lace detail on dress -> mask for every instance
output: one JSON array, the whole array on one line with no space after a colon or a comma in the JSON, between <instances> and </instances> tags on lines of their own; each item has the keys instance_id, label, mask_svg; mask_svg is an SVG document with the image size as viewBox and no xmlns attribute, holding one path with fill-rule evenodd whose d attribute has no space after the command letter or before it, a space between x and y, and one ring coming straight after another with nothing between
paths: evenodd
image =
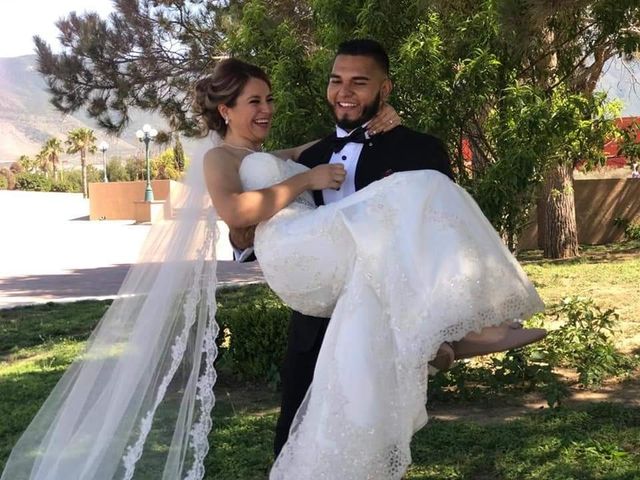
<instances>
[{"instance_id":1,"label":"lace detail on dress","mask_svg":"<svg viewBox=\"0 0 640 480\"><path fill-rule=\"evenodd\" d=\"M202 350L205 355L206 363L205 372L198 381L198 399L201 403L199 422L192 427L191 436L195 454L194 464L186 478L201 480L204 474L203 460L208 450L208 443L206 438L211 427L210 413L214 400L212 388L215 382L215 371L212 364L218 351L215 342L219 327L215 321L215 286L212 293L211 288L216 285L215 278L206 273L207 268L206 256L215 244L215 225L209 219L204 244L199 250L194 265L193 283L186 293L183 308L184 326L180 334L176 337L171 349L171 363L158 388L155 401L140 423L140 432L137 439L133 445L128 446L122 459L125 470L123 480L132 480L136 465L142 456L144 445L150 431L156 410L165 397L168 388L183 359L191 329L197 319L197 308L200 301L204 281L206 286L208 309L214 308L208 311L207 333Z\"/></svg>"},{"instance_id":2,"label":"lace detail on dress","mask_svg":"<svg viewBox=\"0 0 640 480\"><path fill-rule=\"evenodd\" d=\"M459 340L468 333L515 318L526 318L543 308L542 302L517 263L469 195L437 171L396 173L340 201L305 213L301 207L293 205L256 229L255 249L268 283L292 308L308 315L332 316L317 361L312 385L294 421L289 439L270 471L270 480L326 479L331 480L400 480L411 462L410 445L412 434L426 424L428 366L442 342Z\"/></svg>"},{"instance_id":3,"label":"lace detail on dress","mask_svg":"<svg viewBox=\"0 0 640 480\"><path fill-rule=\"evenodd\" d=\"M315 203L304 195L300 195L292 202L298 204L311 209L317 208L316 207Z\"/></svg>"}]
</instances>

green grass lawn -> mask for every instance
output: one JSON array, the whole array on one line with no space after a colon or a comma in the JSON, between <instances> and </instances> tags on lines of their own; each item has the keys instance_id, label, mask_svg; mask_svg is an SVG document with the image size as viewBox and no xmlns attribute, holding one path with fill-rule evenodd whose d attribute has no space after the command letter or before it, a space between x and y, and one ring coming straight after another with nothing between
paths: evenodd
<instances>
[{"instance_id":1,"label":"green grass lawn","mask_svg":"<svg viewBox=\"0 0 640 480\"><path fill-rule=\"evenodd\" d=\"M637 406L604 402L587 402L580 406L546 409L509 421L432 420L415 438L412 446L414 463L407 475L408 479L524 480L529 479L554 480L629 480L640 479L640 410ZM0 311L0 465L4 464L12 446L71 361L81 350L87 337L110 302L89 301L70 304L51 304ZM585 250L581 259L563 262L550 262L539 259L539 252L527 252L521 256L525 269L537 286L546 304L551 305L566 296L579 294L591 296L602 306L616 307L621 316L623 331L617 339L618 345L627 350L637 350L640 343L640 242L604 247L593 247ZM265 386L244 385L222 374L216 389L218 399L214 414L214 427L210 437L212 447L207 460L207 479L226 480L265 479L272 459L271 445L277 412L278 395ZM219 296L221 313L272 294L263 285L223 291Z\"/></svg>"},{"instance_id":2,"label":"green grass lawn","mask_svg":"<svg viewBox=\"0 0 640 480\"><path fill-rule=\"evenodd\" d=\"M524 269L535 285L548 307L559 302L564 296L579 295L593 298L597 305L607 308L615 308L620 316L622 332L616 339L616 345L623 351L637 350L640 346L640 240L619 244L587 247L582 249L581 255L578 259L553 261L543 260L540 251L525 252L519 257Z\"/></svg>"}]
</instances>

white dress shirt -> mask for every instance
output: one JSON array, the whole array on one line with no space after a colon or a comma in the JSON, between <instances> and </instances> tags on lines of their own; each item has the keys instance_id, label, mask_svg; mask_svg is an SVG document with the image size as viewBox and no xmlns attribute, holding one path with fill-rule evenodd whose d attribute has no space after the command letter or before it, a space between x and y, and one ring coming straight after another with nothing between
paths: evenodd
<instances>
[{"instance_id":1,"label":"white dress shirt","mask_svg":"<svg viewBox=\"0 0 640 480\"><path fill-rule=\"evenodd\" d=\"M364 144L360 143L349 142L338 152L333 154L328 164L343 164L346 171L346 177L342 185L338 190L330 189L326 189L322 190L323 199L325 204L335 202L356 192L355 181L355 173L360 155L362 151ZM336 126L336 134L339 138L348 136L350 132ZM368 138L367 134L364 135Z\"/></svg>"}]
</instances>

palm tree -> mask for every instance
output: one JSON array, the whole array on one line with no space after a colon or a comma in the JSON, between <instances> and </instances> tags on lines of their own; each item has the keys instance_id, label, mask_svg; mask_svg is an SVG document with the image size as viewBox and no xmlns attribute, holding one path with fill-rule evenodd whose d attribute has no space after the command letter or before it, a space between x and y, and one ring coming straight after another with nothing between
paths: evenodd
<instances>
[{"instance_id":1,"label":"palm tree","mask_svg":"<svg viewBox=\"0 0 640 480\"><path fill-rule=\"evenodd\" d=\"M36 173L37 169L37 160L32 158L27 155L21 155L18 159L16 163L21 166L24 171L31 173Z\"/></svg>"},{"instance_id":2,"label":"palm tree","mask_svg":"<svg viewBox=\"0 0 640 480\"><path fill-rule=\"evenodd\" d=\"M53 170L53 178L55 179L57 175L57 168L60 163L60 158L59 156L64 150L61 140L57 138L53 137L46 141L41 151L42 156L46 159L47 163L50 164Z\"/></svg>"},{"instance_id":3,"label":"palm tree","mask_svg":"<svg viewBox=\"0 0 640 480\"><path fill-rule=\"evenodd\" d=\"M67 153L71 154L80 153L82 174L83 194L84 198L88 198L87 172L86 159L87 153L94 154L97 150L96 142L97 140L93 130L86 128L79 128L69 132L65 143L68 145Z\"/></svg>"},{"instance_id":4,"label":"palm tree","mask_svg":"<svg viewBox=\"0 0 640 480\"><path fill-rule=\"evenodd\" d=\"M48 159L44 154L42 149L40 152L35 155L35 160L37 168L44 174L48 177L49 175L49 161Z\"/></svg>"}]
</instances>

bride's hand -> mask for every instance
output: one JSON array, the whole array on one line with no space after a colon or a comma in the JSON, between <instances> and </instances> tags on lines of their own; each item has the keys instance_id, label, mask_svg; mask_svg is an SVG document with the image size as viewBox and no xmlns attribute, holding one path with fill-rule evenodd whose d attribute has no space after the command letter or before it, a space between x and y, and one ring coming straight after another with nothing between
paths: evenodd
<instances>
[{"instance_id":1,"label":"bride's hand","mask_svg":"<svg viewBox=\"0 0 640 480\"><path fill-rule=\"evenodd\" d=\"M380 133L388 132L402 123L402 119L391 105L385 102L377 113L372 119L367 126L367 133L371 136Z\"/></svg>"},{"instance_id":2,"label":"bride's hand","mask_svg":"<svg viewBox=\"0 0 640 480\"><path fill-rule=\"evenodd\" d=\"M346 174L346 170L342 164L323 164L315 167L306 173L310 191L311 190L334 189L338 189L344 181Z\"/></svg>"}]
</instances>

